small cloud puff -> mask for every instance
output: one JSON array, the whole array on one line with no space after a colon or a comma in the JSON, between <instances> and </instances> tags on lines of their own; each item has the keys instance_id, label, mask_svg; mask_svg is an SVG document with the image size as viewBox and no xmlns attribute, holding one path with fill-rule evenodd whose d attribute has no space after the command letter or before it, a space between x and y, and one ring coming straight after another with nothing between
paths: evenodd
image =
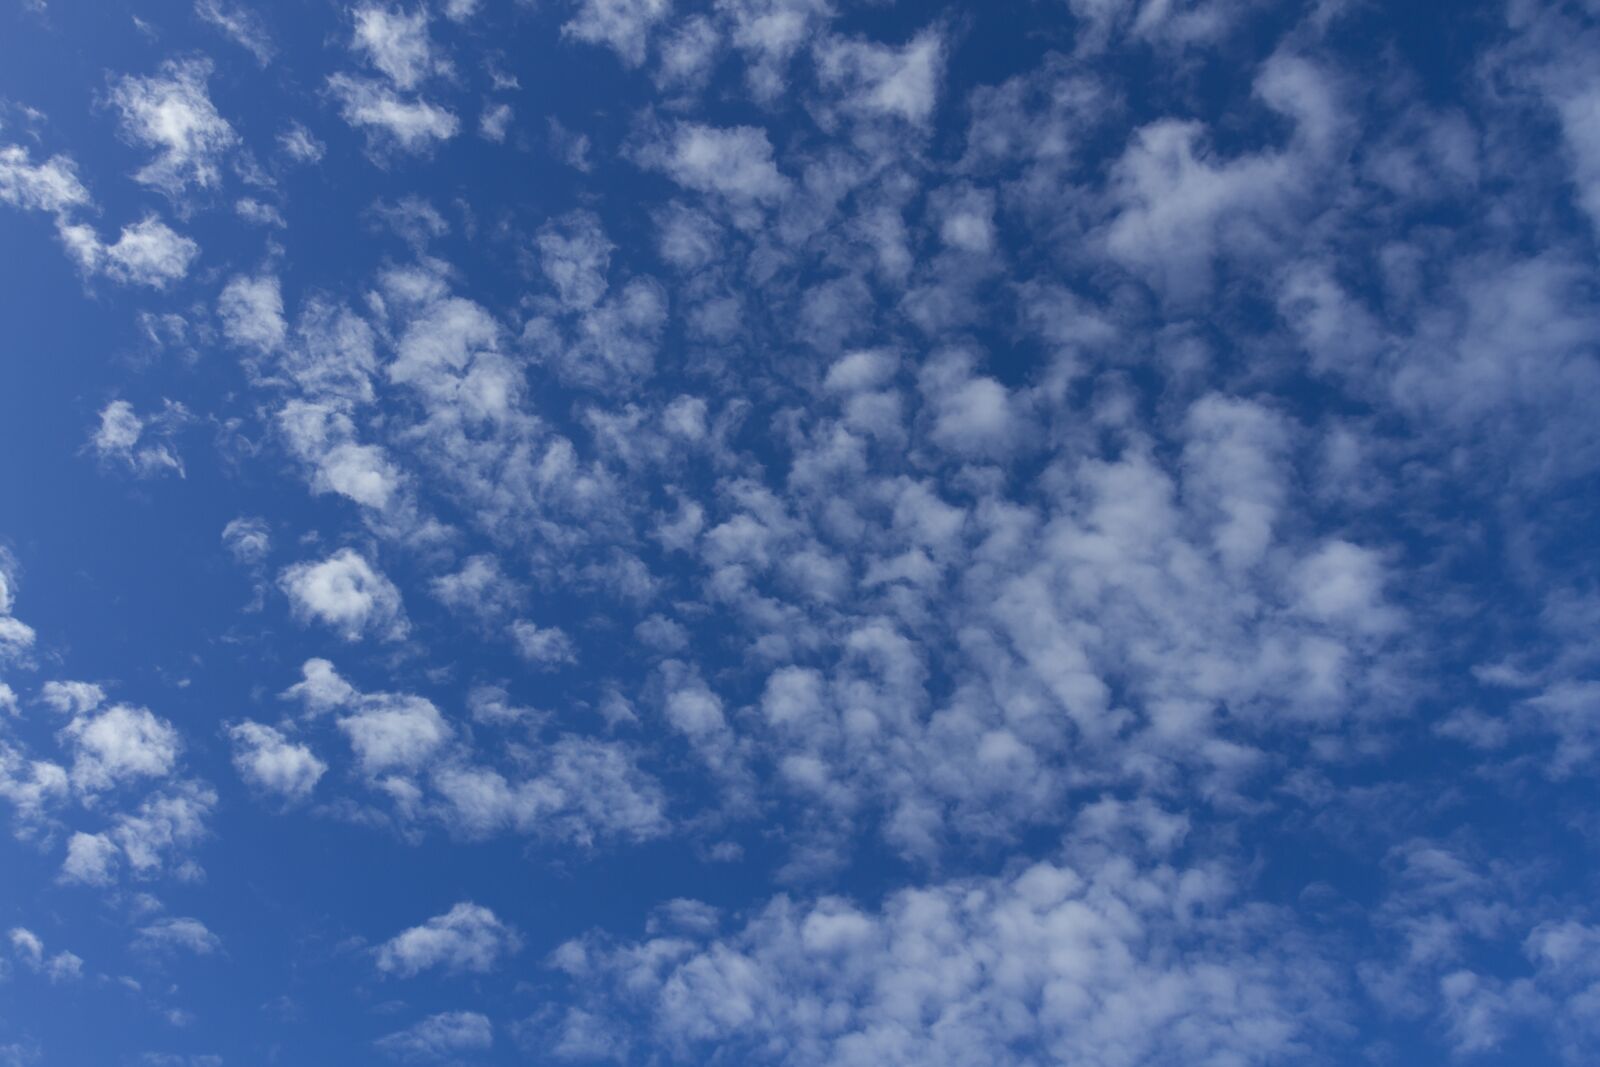
<instances>
[{"instance_id":1,"label":"small cloud puff","mask_svg":"<svg viewBox=\"0 0 1600 1067\"><path fill-rule=\"evenodd\" d=\"M234 747L233 763L240 776L253 787L292 802L307 799L327 769L327 764L317 757L308 746L288 740L280 730L250 720L230 726L228 733Z\"/></svg>"},{"instance_id":2,"label":"small cloud puff","mask_svg":"<svg viewBox=\"0 0 1600 1067\"><path fill-rule=\"evenodd\" d=\"M295 616L303 620L314 620L334 628L346 641L356 641L370 634L382 640L400 640L406 636L409 626L404 614L398 589L363 557L347 547L320 561L295 564L283 569L278 584L288 596Z\"/></svg>"},{"instance_id":3,"label":"small cloud puff","mask_svg":"<svg viewBox=\"0 0 1600 1067\"><path fill-rule=\"evenodd\" d=\"M510 956L520 949L520 939L513 929L498 919L490 909L470 902L461 902L445 914L431 918L421 925L403 931L377 949L376 962L380 972L409 978L424 970L438 967L451 972L487 973L495 968L502 956Z\"/></svg>"}]
</instances>

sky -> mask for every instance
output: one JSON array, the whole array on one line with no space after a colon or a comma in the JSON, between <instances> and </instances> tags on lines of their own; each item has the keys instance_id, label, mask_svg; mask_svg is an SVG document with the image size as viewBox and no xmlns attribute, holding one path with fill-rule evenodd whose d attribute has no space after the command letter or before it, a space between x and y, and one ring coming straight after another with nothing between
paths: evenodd
<instances>
[{"instance_id":1,"label":"sky","mask_svg":"<svg viewBox=\"0 0 1600 1067\"><path fill-rule=\"evenodd\" d=\"M0 1067L489 1064L781 1067L1226 1067L1600 1062L1600 555L1600 0L1384 4L1350 0L1022 0L970 5L817 0L0 0Z\"/></svg>"}]
</instances>

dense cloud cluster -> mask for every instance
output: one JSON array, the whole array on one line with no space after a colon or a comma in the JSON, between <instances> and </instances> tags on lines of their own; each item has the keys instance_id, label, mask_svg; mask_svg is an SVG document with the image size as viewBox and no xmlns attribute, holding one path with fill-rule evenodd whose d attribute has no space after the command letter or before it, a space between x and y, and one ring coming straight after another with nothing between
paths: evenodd
<instances>
[{"instance_id":1,"label":"dense cloud cluster","mask_svg":"<svg viewBox=\"0 0 1600 1067\"><path fill-rule=\"evenodd\" d=\"M124 334L73 390L67 463L172 543L130 533L116 558L178 577L144 601L117 594L83 536L0 530L0 798L35 893L15 905L0 982L56 994L92 976L200 1043L140 1062L203 1064L257 1059L851 1065L1216 1065L1408 1061L1589 1062L1600 1048L1591 776L1600 750L1600 574L1589 548L1599 501L1600 8L1523 0L1475 5L1444 35L1443 14L1348 4L1062 0L1013 12L905 10L801 0L354 3L311 14L199 0L180 28L136 17L146 63L119 56L83 109L98 119L77 144L27 103L28 78L0 80L0 205L27 257L59 265L72 298L115 307ZM29 571L54 552L114 625L75 628ZM231 967L278 1021L255 1033L221 993L188 1007L182 982ZM22 1021L0 1025L0 1064L52 1058ZM85 914L116 928L118 961L90 959ZM43 894L77 894L74 917L48 927ZM54 5L14 19L60 45Z\"/></svg>"}]
</instances>

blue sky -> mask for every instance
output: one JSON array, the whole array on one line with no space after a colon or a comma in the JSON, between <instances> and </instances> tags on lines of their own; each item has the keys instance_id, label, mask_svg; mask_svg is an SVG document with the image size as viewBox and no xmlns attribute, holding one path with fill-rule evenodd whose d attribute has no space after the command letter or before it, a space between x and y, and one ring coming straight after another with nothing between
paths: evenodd
<instances>
[{"instance_id":1,"label":"blue sky","mask_svg":"<svg viewBox=\"0 0 1600 1067\"><path fill-rule=\"evenodd\" d=\"M971 7L808 0L437 0L433 3L5 0L0 35L0 1066L411 1063L1015 1067L1593 1063L1600 1054L1595 775L1600 753L1600 508L1600 4L1380 5L1344 0L1056 0Z\"/></svg>"}]
</instances>

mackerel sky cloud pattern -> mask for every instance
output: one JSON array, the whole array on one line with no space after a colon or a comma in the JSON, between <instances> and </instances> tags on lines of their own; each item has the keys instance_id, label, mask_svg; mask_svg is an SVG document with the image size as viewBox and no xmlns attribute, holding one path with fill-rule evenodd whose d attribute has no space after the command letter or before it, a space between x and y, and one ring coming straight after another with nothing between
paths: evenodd
<instances>
[{"instance_id":1,"label":"mackerel sky cloud pattern","mask_svg":"<svg viewBox=\"0 0 1600 1067\"><path fill-rule=\"evenodd\" d=\"M1600 2L1495 0L1439 8L1326 0L1053 0L993 7L811 0L116 0L9 0L0 18L0 1066L398 1063L802 1067L1255 1067L1405 1063L1579 1065L1599 1060L1600 561Z\"/></svg>"}]
</instances>

